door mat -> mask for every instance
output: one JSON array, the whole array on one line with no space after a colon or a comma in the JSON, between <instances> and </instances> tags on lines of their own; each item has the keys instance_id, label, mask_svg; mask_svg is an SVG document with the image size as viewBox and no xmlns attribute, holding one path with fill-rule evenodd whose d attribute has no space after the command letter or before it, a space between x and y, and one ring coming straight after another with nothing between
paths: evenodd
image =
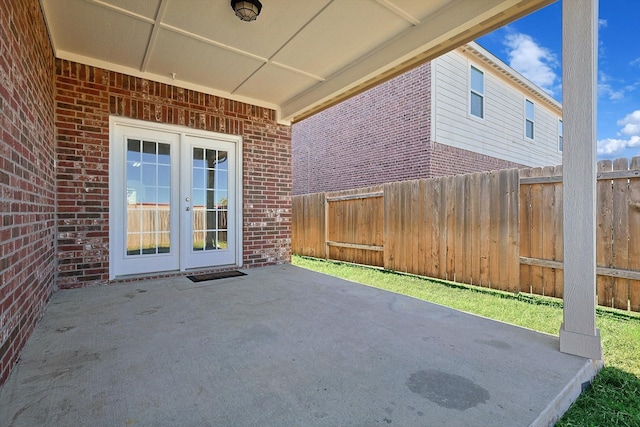
<instances>
[{"instance_id":1,"label":"door mat","mask_svg":"<svg viewBox=\"0 0 640 427\"><path fill-rule=\"evenodd\" d=\"M245 276L247 274L236 270L236 271L217 272L198 275L185 276L193 282L199 282L220 279L235 277L241 276Z\"/></svg>"}]
</instances>

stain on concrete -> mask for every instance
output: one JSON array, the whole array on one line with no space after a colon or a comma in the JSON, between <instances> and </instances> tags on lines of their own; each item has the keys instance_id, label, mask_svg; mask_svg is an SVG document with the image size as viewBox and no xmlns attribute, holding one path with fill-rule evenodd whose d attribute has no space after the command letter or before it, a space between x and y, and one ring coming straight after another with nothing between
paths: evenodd
<instances>
[{"instance_id":1,"label":"stain on concrete","mask_svg":"<svg viewBox=\"0 0 640 427\"><path fill-rule=\"evenodd\" d=\"M46 359L42 361L42 368L48 373L32 376L27 378L22 381L22 384L27 384L39 381L48 381L57 379L64 376L70 375L82 369L85 363L100 360L100 354L95 352L93 353L83 353L79 351L63 352L50 359Z\"/></svg>"},{"instance_id":2,"label":"stain on concrete","mask_svg":"<svg viewBox=\"0 0 640 427\"><path fill-rule=\"evenodd\" d=\"M158 310L162 308L162 306L155 306L143 311L139 313L136 313L136 315L148 315L155 314Z\"/></svg>"},{"instance_id":3,"label":"stain on concrete","mask_svg":"<svg viewBox=\"0 0 640 427\"><path fill-rule=\"evenodd\" d=\"M489 400L490 396L488 391L465 377L436 370L422 370L412 374L406 382L407 387L413 392L443 407L465 411Z\"/></svg>"},{"instance_id":4,"label":"stain on concrete","mask_svg":"<svg viewBox=\"0 0 640 427\"><path fill-rule=\"evenodd\" d=\"M61 327L56 329L56 332L61 333L63 333L71 330L77 327L75 326L64 326L66 327Z\"/></svg>"},{"instance_id":5,"label":"stain on concrete","mask_svg":"<svg viewBox=\"0 0 640 427\"><path fill-rule=\"evenodd\" d=\"M45 395L36 401L30 402L22 407L16 412L11 421L10 425L14 425L14 424L18 419L22 413L28 410L33 406L38 407L40 407L41 402L46 398L50 398L49 397L48 395ZM39 411L41 415L45 411ZM44 424L45 420L41 420Z\"/></svg>"},{"instance_id":6,"label":"stain on concrete","mask_svg":"<svg viewBox=\"0 0 640 427\"><path fill-rule=\"evenodd\" d=\"M483 344L502 350L509 350L511 349L511 345L503 341L493 339L495 340L475 340L474 342L481 344Z\"/></svg>"},{"instance_id":7,"label":"stain on concrete","mask_svg":"<svg viewBox=\"0 0 640 427\"><path fill-rule=\"evenodd\" d=\"M415 414L421 417L422 416L424 416L424 413L421 411L416 411L416 408L412 406L407 406L407 409L412 412L413 412L417 413Z\"/></svg>"},{"instance_id":8,"label":"stain on concrete","mask_svg":"<svg viewBox=\"0 0 640 427\"><path fill-rule=\"evenodd\" d=\"M262 344L275 341L279 334L274 330L267 326L262 324L256 324L248 328L245 329L240 332L235 340L234 347L251 344Z\"/></svg>"}]
</instances>

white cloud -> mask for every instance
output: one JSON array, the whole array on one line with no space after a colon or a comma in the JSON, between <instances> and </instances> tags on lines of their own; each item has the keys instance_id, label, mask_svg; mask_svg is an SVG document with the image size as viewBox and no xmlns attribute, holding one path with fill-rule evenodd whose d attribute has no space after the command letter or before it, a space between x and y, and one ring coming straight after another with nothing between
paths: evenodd
<instances>
[{"instance_id":1,"label":"white cloud","mask_svg":"<svg viewBox=\"0 0 640 427\"><path fill-rule=\"evenodd\" d=\"M640 134L640 124L627 123L620 131L620 134L625 135L635 135Z\"/></svg>"},{"instance_id":2,"label":"white cloud","mask_svg":"<svg viewBox=\"0 0 640 427\"><path fill-rule=\"evenodd\" d=\"M630 138L626 140L624 139L615 139L609 138L597 141L597 155L610 155L628 148L640 147L640 136L635 135Z\"/></svg>"},{"instance_id":3,"label":"white cloud","mask_svg":"<svg viewBox=\"0 0 640 427\"><path fill-rule=\"evenodd\" d=\"M638 81L632 84L628 85L627 84L624 88L625 92L630 92L635 90L639 88L640 86L640 81Z\"/></svg>"},{"instance_id":4,"label":"white cloud","mask_svg":"<svg viewBox=\"0 0 640 427\"><path fill-rule=\"evenodd\" d=\"M619 133L619 134L631 136L634 135L640 135L640 110L636 110L629 114L622 119L618 120L617 123L618 126L623 126Z\"/></svg>"},{"instance_id":5,"label":"white cloud","mask_svg":"<svg viewBox=\"0 0 640 427\"><path fill-rule=\"evenodd\" d=\"M597 153L600 155L610 155L624 150L628 148L640 147L640 110L636 110L617 121L617 125L623 128L618 132L618 136L628 136L628 139L620 138L606 138L597 142Z\"/></svg>"},{"instance_id":6,"label":"white cloud","mask_svg":"<svg viewBox=\"0 0 640 427\"><path fill-rule=\"evenodd\" d=\"M639 57L635 59L629 63L629 65L634 66L640 66L640 57Z\"/></svg>"},{"instance_id":7,"label":"white cloud","mask_svg":"<svg viewBox=\"0 0 640 427\"><path fill-rule=\"evenodd\" d=\"M606 74L600 71L599 75L598 88L598 92L599 96L608 98L609 100L614 101L624 98L625 93L625 89L614 89L611 83L611 78Z\"/></svg>"},{"instance_id":8,"label":"white cloud","mask_svg":"<svg viewBox=\"0 0 640 427\"><path fill-rule=\"evenodd\" d=\"M537 44L532 37L526 34L518 33L509 33L505 38L504 43L508 49L509 65L548 93L552 95L556 92L559 77L555 70L558 66L557 56L548 49Z\"/></svg>"}]
</instances>

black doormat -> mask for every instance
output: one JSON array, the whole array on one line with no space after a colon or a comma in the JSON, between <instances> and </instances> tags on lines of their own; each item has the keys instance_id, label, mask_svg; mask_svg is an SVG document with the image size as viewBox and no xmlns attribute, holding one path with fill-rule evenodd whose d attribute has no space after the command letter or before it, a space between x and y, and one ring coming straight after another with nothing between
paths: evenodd
<instances>
[{"instance_id":1,"label":"black doormat","mask_svg":"<svg viewBox=\"0 0 640 427\"><path fill-rule=\"evenodd\" d=\"M219 279L235 277L241 276L245 276L247 274L236 270L236 271L217 272L198 275L186 276L193 282L199 282Z\"/></svg>"}]
</instances>

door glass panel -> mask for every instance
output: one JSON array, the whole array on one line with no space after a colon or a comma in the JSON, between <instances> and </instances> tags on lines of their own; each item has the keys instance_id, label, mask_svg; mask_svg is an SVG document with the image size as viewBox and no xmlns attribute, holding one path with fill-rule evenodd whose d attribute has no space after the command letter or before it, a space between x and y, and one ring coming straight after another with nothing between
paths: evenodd
<instances>
[{"instance_id":1,"label":"door glass panel","mask_svg":"<svg viewBox=\"0 0 640 427\"><path fill-rule=\"evenodd\" d=\"M165 143L128 139L126 159L127 216L126 221L127 225L126 252L128 256L170 253L170 196L171 190L170 145Z\"/></svg>"},{"instance_id":2,"label":"door glass panel","mask_svg":"<svg viewBox=\"0 0 640 427\"><path fill-rule=\"evenodd\" d=\"M221 249L228 249L227 232L225 231L219 231L218 234L218 244Z\"/></svg>"},{"instance_id":3,"label":"door glass panel","mask_svg":"<svg viewBox=\"0 0 640 427\"><path fill-rule=\"evenodd\" d=\"M228 152L214 149L193 148L192 181L193 213L193 237L192 246L195 251L205 251L227 249L227 216L228 194Z\"/></svg>"},{"instance_id":4,"label":"door glass panel","mask_svg":"<svg viewBox=\"0 0 640 427\"><path fill-rule=\"evenodd\" d=\"M194 251L202 251L204 248L204 244L205 240L204 233L199 231L194 231L193 236L193 247Z\"/></svg>"}]
</instances>

